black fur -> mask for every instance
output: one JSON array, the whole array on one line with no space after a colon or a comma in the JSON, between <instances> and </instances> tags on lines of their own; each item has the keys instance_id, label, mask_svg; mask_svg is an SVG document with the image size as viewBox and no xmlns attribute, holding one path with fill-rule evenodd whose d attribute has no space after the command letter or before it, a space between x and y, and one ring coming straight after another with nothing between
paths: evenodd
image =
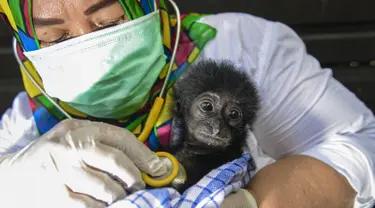
<instances>
[{"instance_id":1,"label":"black fur","mask_svg":"<svg viewBox=\"0 0 375 208\"><path fill-rule=\"evenodd\" d=\"M179 189L181 193L187 188L199 181L205 175L210 171L226 163L238 158L242 155L242 150L249 128L251 129L256 117L259 106L259 100L256 88L248 75L238 70L235 65L228 61L222 61L204 60L194 65L177 80L174 86L174 128L178 129L182 138L182 142L173 147L173 153L186 170L188 179L184 186ZM239 104L243 114L243 121L241 126L230 127L231 140L231 144L223 149L216 149L206 145L192 137L187 128L185 116L188 110L198 96L206 92L211 92L230 97Z\"/></svg>"}]
</instances>

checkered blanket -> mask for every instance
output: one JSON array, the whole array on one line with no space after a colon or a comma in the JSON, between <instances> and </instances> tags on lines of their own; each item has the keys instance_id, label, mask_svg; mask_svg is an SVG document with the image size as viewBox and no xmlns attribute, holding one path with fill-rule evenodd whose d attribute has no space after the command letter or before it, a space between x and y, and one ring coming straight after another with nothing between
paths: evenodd
<instances>
[{"instance_id":1,"label":"checkered blanket","mask_svg":"<svg viewBox=\"0 0 375 208\"><path fill-rule=\"evenodd\" d=\"M175 190L171 188L164 188L139 191L108 207L111 208L130 207L143 208L159 208L163 207L168 208L186 208L195 207L218 208L228 194L232 193L248 184L251 177L251 173L255 170L255 164L252 157L248 152L240 158L224 165L212 171L208 174L195 185L188 189L181 195Z\"/></svg>"}]
</instances>

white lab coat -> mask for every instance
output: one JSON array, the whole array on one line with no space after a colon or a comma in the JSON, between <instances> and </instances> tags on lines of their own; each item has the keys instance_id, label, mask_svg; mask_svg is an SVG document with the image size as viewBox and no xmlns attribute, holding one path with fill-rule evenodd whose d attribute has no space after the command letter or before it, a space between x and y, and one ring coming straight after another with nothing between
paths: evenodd
<instances>
[{"instance_id":1,"label":"white lab coat","mask_svg":"<svg viewBox=\"0 0 375 208\"><path fill-rule=\"evenodd\" d=\"M262 100L261 109L254 128L254 133L256 141L249 139L249 144L257 142L265 153L276 159L286 155L297 154L309 155L323 161L345 176L357 193L356 207L369 207L374 203L375 189L374 179L375 145L375 121L373 113L352 93L332 77L331 69L322 69L318 61L313 57L306 53L305 45L293 30L281 23L268 21L251 15L236 13L226 13L204 17L201 21L214 26L217 30L217 37L208 43L200 58L227 59L234 62L254 80L258 88ZM26 94L22 91L14 100L13 107L4 114L0 123L0 153L13 149L21 148L37 137L36 129L28 103ZM272 161L264 157L260 166ZM255 160L261 160L260 152L255 154Z\"/></svg>"}]
</instances>

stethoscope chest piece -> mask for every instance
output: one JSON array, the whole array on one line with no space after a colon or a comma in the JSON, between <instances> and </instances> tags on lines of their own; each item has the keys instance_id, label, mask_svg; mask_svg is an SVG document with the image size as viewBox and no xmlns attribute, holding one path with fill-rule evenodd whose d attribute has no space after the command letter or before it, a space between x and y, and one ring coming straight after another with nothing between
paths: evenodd
<instances>
[{"instance_id":1,"label":"stethoscope chest piece","mask_svg":"<svg viewBox=\"0 0 375 208\"><path fill-rule=\"evenodd\" d=\"M177 175L174 179L171 184L171 186L178 190L181 187L185 184L187 177L186 171L185 170L183 166L179 163L179 170Z\"/></svg>"},{"instance_id":2,"label":"stethoscope chest piece","mask_svg":"<svg viewBox=\"0 0 375 208\"><path fill-rule=\"evenodd\" d=\"M147 185L157 188L158 187L163 187L170 186L174 188L178 189L186 183L187 176L186 172L184 168L177 160L174 156L169 153L165 152L156 152L156 155L161 159L164 164L166 164L167 170L167 171L164 175L156 177L152 177L144 173L142 173L143 179Z\"/></svg>"}]
</instances>

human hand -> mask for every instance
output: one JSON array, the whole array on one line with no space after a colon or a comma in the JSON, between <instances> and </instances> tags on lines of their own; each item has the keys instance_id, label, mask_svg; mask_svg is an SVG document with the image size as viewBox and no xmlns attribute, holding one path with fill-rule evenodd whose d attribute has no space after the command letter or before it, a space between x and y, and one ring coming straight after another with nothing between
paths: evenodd
<instances>
[{"instance_id":1,"label":"human hand","mask_svg":"<svg viewBox=\"0 0 375 208\"><path fill-rule=\"evenodd\" d=\"M254 194L251 190L239 189L238 191L229 195L225 198L223 202L220 206L222 208L232 208L241 207L254 208L258 208L258 207Z\"/></svg>"},{"instance_id":2,"label":"human hand","mask_svg":"<svg viewBox=\"0 0 375 208\"><path fill-rule=\"evenodd\" d=\"M152 176L162 176L166 171L166 167L162 161L130 132L124 129L103 123L69 119L63 121L40 138L16 154L7 156L0 164L0 207L41 207L67 207L71 208L98 207L103 208L119 199L124 198L127 194L144 188L145 184L142 179L140 170Z\"/></svg>"}]
</instances>

